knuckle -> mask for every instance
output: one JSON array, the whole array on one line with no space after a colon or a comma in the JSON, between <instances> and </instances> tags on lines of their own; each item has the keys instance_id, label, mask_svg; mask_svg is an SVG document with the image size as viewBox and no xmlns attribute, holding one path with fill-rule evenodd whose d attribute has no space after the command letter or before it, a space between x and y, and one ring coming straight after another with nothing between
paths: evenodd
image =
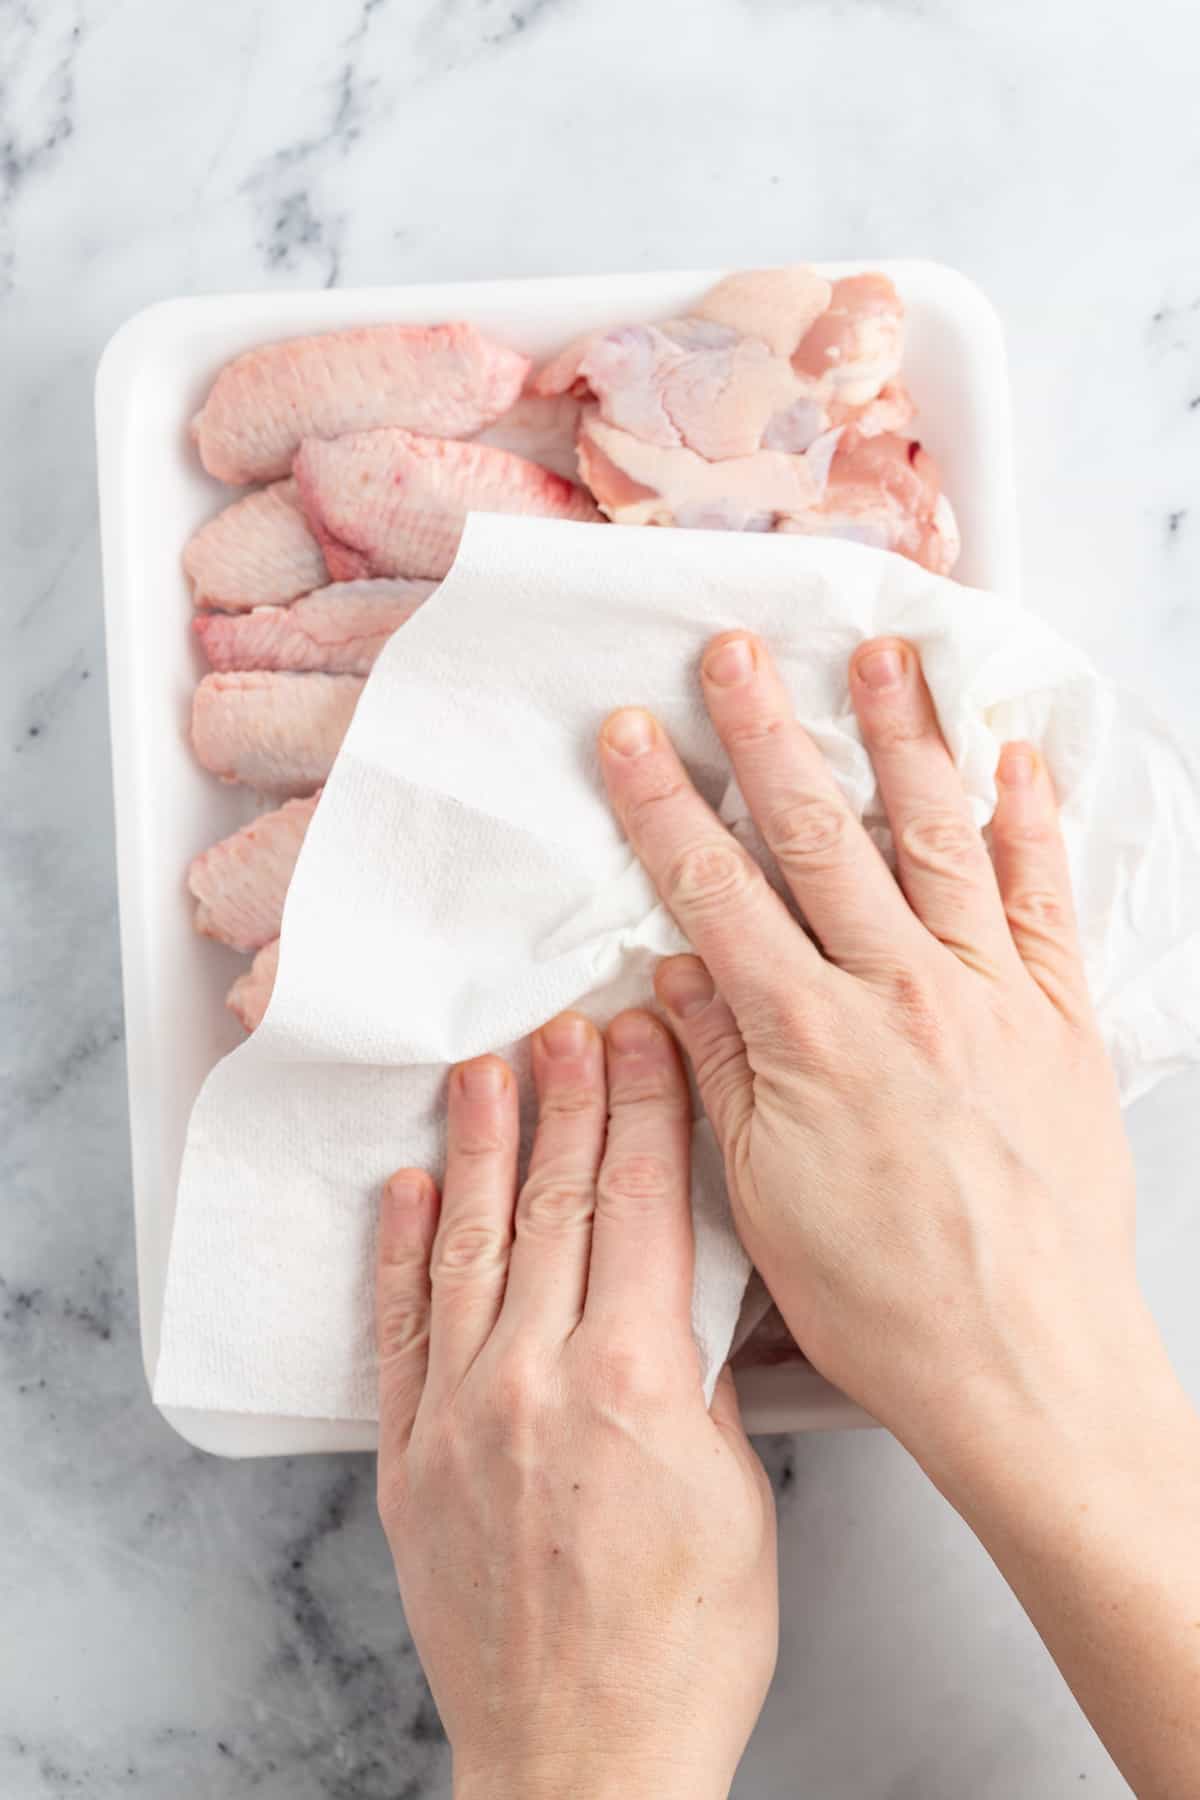
<instances>
[{"instance_id":1,"label":"knuckle","mask_svg":"<svg viewBox=\"0 0 1200 1800\"><path fill-rule=\"evenodd\" d=\"M773 996L760 1007L753 1029L754 1040L776 1047L785 1054L798 1048L807 1054L829 1047L843 1034L844 1013L819 986L793 986Z\"/></svg>"},{"instance_id":2,"label":"knuckle","mask_svg":"<svg viewBox=\"0 0 1200 1800\"><path fill-rule=\"evenodd\" d=\"M731 721L723 726L722 735L728 748L752 748L765 742L769 743L782 737L785 733L788 722L784 717L759 712Z\"/></svg>"},{"instance_id":3,"label":"knuckle","mask_svg":"<svg viewBox=\"0 0 1200 1800\"><path fill-rule=\"evenodd\" d=\"M638 1411L661 1404L668 1392L667 1372L662 1359L654 1354L652 1348L621 1339L611 1339L597 1351L594 1363L595 1378L601 1395L619 1411Z\"/></svg>"},{"instance_id":4,"label":"knuckle","mask_svg":"<svg viewBox=\"0 0 1200 1800\"><path fill-rule=\"evenodd\" d=\"M465 1129L459 1122L452 1139L453 1154L456 1158L469 1162L485 1160L503 1155L509 1150L509 1139L504 1132L493 1129Z\"/></svg>"},{"instance_id":5,"label":"knuckle","mask_svg":"<svg viewBox=\"0 0 1200 1800\"><path fill-rule=\"evenodd\" d=\"M743 1051L741 1042L731 1035L720 1035L705 1043L695 1046L692 1058L697 1083L702 1093L722 1091L730 1085L735 1084L743 1068Z\"/></svg>"},{"instance_id":6,"label":"knuckle","mask_svg":"<svg viewBox=\"0 0 1200 1800\"><path fill-rule=\"evenodd\" d=\"M602 1101L598 1089L584 1085L564 1085L547 1088L539 1103L539 1120L554 1119L568 1120L585 1119L601 1112Z\"/></svg>"},{"instance_id":7,"label":"knuckle","mask_svg":"<svg viewBox=\"0 0 1200 1800\"><path fill-rule=\"evenodd\" d=\"M1053 814L1033 812L1014 817L1000 808L992 821L992 835L1002 838L1006 845L1041 849L1052 845L1060 835L1058 820Z\"/></svg>"},{"instance_id":8,"label":"knuckle","mask_svg":"<svg viewBox=\"0 0 1200 1800\"><path fill-rule=\"evenodd\" d=\"M930 1056L939 1056L945 1045L944 1011L932 984L923 975L909 967L901 967L893 971L888 982L891 1000L905 1039Z\"/></svg>"},{"instance_id":9,"label":"knuckle","mask_svg":"<svg viewBox=\"0 0 1200 1800\"><path fill-rule=\"evenodd\" d=\"M528 1357L510 1354L498 1367L492 1379L490 1409L495 1419L506 1429L522 1426L532 1421L542 1408L542 1392L537 1370Z\"/></svg>"},{"instance_id":10,"label":"knuckle","mask_svg":"<svg viewBox=\"0 0 1200 1800\"><path fill-rule=\"evenodd\" d=\"M668 902L694 912L717 911L744 896L761 876L750 858L729 837L690 846L679 856L668 874L666 886Z\"/></svg>"},{"instance_id":11,"label":"knuckle","mask_svg":"<svg viewBox=\"0 0 1200 1800\"><path fill-rule=\"evenodd\" d=\"M1032 889L1021 891L1006 897L1005 908L1011 926L1034 935L1057 939L1069 937L1072 927L1071 910L1063 896L1047 889Z\"/></svg>"},{"instance_id":12,"label":"knuckle","mask_svg":"<svg viewBox=\"0 0 1200 1800\"><path fill-rule=\"evenodd\" d=\"M629 799L627 807L627 819L630 825L635 827L643 823L664 805L671 803L684 792L687 783L672 767L645 767L639 786Z\"/></svg>"},{"instance_id":13,"label":"knuckle","mask_svg":"<svg viewBox=\"0 0 1200 1800\"><path fill-rule=\"evenodd\" d=\"M953 812L934 811L914 817L906 822L900 833L900 847L912 862L938 873L955 873L960 871L964 863L976 860L982 853L982 836L969 819Z\"/></svg>"},{"instance_id":14,"label":"knuckle","mask_svg":"<svg viewBox=\"0 0 1200 1800\"><path fill-rule=\"evenodd\" d=\"M439 1235L435 1243L430 1273L433 1282L452 1280L488 1272L502 1264L508 1248L508 1236L495 1224L482 1221L465 1221L450 1226Z\"/></svg>"},{"instance_id":15,"label":"knuckle","mask_svg":"<svg viewBox=\"0 0 1200 1800\"><path fill-rule=\"evenodd\" d=\"M615 1158L601 1170L596 1197L608 1214L635 1215L655 1212L674 1191L678 1183L677 1173L668 1158L649 1152L626 1154Z\"/></svg>"},{"instance_id":16,"label":"knuckle","mask_svg":"<svg viewBox=\"0 0 1200 1800\"><path fill-rule=\"evenodd\" d=\"M628 1109L652 1105L659 1115L672 1118L682 1114L690 1114L690 1103L675 1060L648 1060L632 1065L624 1064L615 1072L610 1097L610 1110L615 1115L625 1113Z\"/></svg>"},{"instance_id":17,"label":"knuckle","mask_svg":"<svg viewBox=\"0 0 1200 1800\"><path fill-rule=\"evenodd\" d=\"M845 847L851 817L845 807L830 799L822 797L804 797L785 803L772 813L767 823L766 840L781 867L818 868L838 860Z\"/></svg>"},{"instance_id":18,"label":"knuckle","mask_svg":"<svg viewBox=\"0 0 1200 1800\"><path fill-rule=\"evenodd\" d=\"M518 1215L518 1228L533 1232L561 1230L584 1222L591 1216L592 1208L593 1183L582 1178L553 1177L531 1177L522 1195Z\"/></svg>"},{"instance_id":19,"label":"knuckle","mask_svg":"<svg viewBox=\"0 0 1200 1800\"><path fill-rule=\"evenodd\" d=\"M402 1358L423 1347L427 1339L429 1318L428 1307L422 1296L407 1293L385 1297L378 1308L377 1327L380 1360L383 1364Z\"/></svg>"},{"instance_id":20,"label":"knuckle","mask_svg":"<svg viewBox=\"0 0 1200 1800\"><path fill-rule=\"evenodd\" d=\"M417 1289L423 1280L428 1261L428 1243L415 1235L393 1238L379 1248L379 1279L396 1291Z\"/></svg>"}]
</instances>

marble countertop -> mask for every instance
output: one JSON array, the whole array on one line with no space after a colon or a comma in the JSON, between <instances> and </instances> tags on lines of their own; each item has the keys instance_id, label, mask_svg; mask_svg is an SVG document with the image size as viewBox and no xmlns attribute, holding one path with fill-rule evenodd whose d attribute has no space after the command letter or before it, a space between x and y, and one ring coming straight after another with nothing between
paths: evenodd
<instances>
[{"instance_id":1,"label":"marble countertop","mask_svg":"<svg viewBox=\"0 0 1200 1800\"><path fill-rule=\"evenodd\" d=\"M1188 0L1099 9L1086 0L658 0L340 0L203 6L166 0L13 0L0 7L0 506L3 738L0 1169L0 1791L10 1800L56 1796L292 1800L434 1800L449 1793L446 1750L405 1631L364 1458L226 1465L189 1450L152 1411L141 1376L134 1285L90 392L98 350L124 316L161 296L210 290L767 262L807 257L925 255L961 266L993 295L1010 333L1029 600L1184 724L1200 667L1200 252L1194 222L1200 143L1194 92L1200 17ZM876 1433L765 1443L781 1506L785 1626L778 1679L736 1787L739 1800L1055 1800L1126 1792L987 1558L891 1441ZM1131 1114L1141 1176L1144 1279L1187 1383L1200 1396L1199 1225L1192 1172L1200 1152L1200 1074L1163 1086Z\"/></svg>"}]
</instances>

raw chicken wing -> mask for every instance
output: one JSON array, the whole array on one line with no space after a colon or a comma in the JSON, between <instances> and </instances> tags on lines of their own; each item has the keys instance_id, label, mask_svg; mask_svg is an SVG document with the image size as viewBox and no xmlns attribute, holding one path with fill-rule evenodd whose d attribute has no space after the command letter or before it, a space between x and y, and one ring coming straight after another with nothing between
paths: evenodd
<instances>
[{"instance_id":1,"label":"raw chicken wing","mask_svg":"<svg viewBox=\"0 0 1200 1800\"><path fill-rule=\"evenodd\" d=\"M304 670L365 676L392 635L434 590L434 582L396 579L343 583L321 588L285 608L261 607L240 615L203 614L192 622L212 668L219 670Z\"/></svg>"},{"instance_id":2,"label":"raw chicken wing","mask_svg":"<svg viewBox=\"0 0 1200 1800\"><path fill-rule=\"evenodd\" d=\"M265 604L283 604L327 583L328 575L320 547L306 523L296 482L288 479L231 504L192 535L184 551L183 566L194 585L194 605L235 611Z\"/></svg>"},{"instance_id":3,"label":"raw chicken wing","mask_svg":"<svg viewBox=\"0 0 1200 1800\"><path fill-rule=\"evenodd\" d=\"M211 673L199 683L193 700L192 740L200 764L228 782L242 782L263 792L287 796L310 794L327 779L364 685L363 679L341 675L264 672Z\"/></svg>"},{"instance_id":4,"label":"raw chicken wing","mask_svg":"<svg viewBox=\"0 0 1200 1800\"><path fill-rule=\"evenodd\" d=\"M306 832L320 794L286 802L282 808L262 815L245 827L193 859L188 875L189 889L198 902L193 920L198 931L241 951L255 951L279 936L285 897Z\"/></svg>"},{"instance_id":5,"label":"raw chicken wing","mask_svg":"<svg viewBox=\"0 0 1200 1800\"><path fill-rule=\"evenodd\" d=\"M279 943L277 938L259 951L249 969L235 980L226 997L226 1004L248 1033L252 1033L262 1021L271 997L278 969Z\"/></svg>"},{"instance_id":6,"label":"raw chicken wing","mask_svg":"<svg viewBox=\"0 0 1200 1800\"><path fill-rule=\"evenodd\" d=\"M529 366L527 358L493 341L468 323L427 326L392 324L363 327L269 344L238 357L221 371L191 429L207 472L231 483L270 480L286 474L304 437L331 437L389 425L447 437L470 436L506 411L520 394Z\"/></svg>"},{"instance_id":7,"label":"raw chicken wing","mask_svg":"<svg viewBox=\"0 0 1200 1800\"><path fill-rule=\"evenodd\" d=\"M595 521L599 516L591 498L581 488L518 456L484 445L421 437L396 428L347 435L332 441L307 438L296 458L295 470L308 520L321 544L330 573L339 581L394 575L440 578L450 569L469 511L522 514Z\"/></svg>"}]
</instances>

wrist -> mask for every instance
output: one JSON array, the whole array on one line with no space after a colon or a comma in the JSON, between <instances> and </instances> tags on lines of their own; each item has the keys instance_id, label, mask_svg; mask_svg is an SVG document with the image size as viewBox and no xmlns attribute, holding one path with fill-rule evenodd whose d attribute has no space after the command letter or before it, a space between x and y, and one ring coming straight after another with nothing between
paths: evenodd
<instances>
[{"instance_id":1,"label":"wrist","mask_svg":"<svg viewBox=\"0 0 1200 1800\"><path fill-rule=\"evenodd\" d=\"M942 1415L909 1446L936 1485L982 1538L1056 1529L1059 1522L1160 1476L1165 1460L1195 1460L1200 1439L1200 1423L1172 1368L1159 1333L1139 1296L1123 1317L1110 1316L1107 1331L1070 1334L1045 1346L1037 1364L1018 1374L987 1372L964 1383Z\"/></svg>"},{"instance_id":2,"label":"wrist","mask_svg":"<svg viewBox=\"0 0 1200 1800\"><path fill-rule=\"evenodd\" d=\"M455 1756L453 1800L727 1800L731 1778L714 1775L710 1764L706 1769L676 1757L641 1757L563 1750L513 1764L465 1763Z\"/></svg>"}]
</instances>

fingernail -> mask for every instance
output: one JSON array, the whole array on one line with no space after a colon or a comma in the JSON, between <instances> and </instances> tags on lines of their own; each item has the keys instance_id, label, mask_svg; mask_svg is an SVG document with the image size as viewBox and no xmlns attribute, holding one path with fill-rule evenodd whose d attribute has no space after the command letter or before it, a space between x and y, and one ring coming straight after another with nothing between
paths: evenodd
<instances>
[{"instance_id":1,"label":"fingernail","mask_svg":"<svg viewBox=\"0 0 1200 1800\"><path fill-rule=\"evenodd\" d=\"M706 655L703 662L703 672L710 681L721 686L733 686L747 679L754 670L755 660L751 644L744 638L735 638L719 644Z\"/></svg>"},{"instance_id":2,"label":"fingernail","mask_svg":"<svg viewBox=\"0 0 1200 1800\"><path fill-rule=\"evenodd\" d=\"M391 1177L387 1185L388 1196L395 1205L403 1207L413 1206L422 1198L427 1186L427 1178L420 1171L401 1171Z\"/></svg>"},{"instance_id":3,"label":"fingernail","mask_svg":"<svg viewBox=\"0 0 1200 1800\"><path fill-rule=\"evenodd\" d=\"M460 1084L465 1095L472 1100L483 1100L497 1098L506 1086L507 1071L502 1063L492 1059L483 1059L462 1066L459 1071Z\"/></svg>"},{"instance_id":4,"label":"fingernail","mask_svg":"<svg viewBox=\"0 0 1200 1800\"><path fill-rule=\"evenodd\" d=\"M580 1016L567 1013L550 1020L538 1033L541 1045L550 1057L567 1057L581 1053L586 1047L589 1035L588 1023Z\"/></svg>"},{"instance_id":5,"label":"fingernail","mask_svg":"<svg viewBox=\"0 0 1200 1800\"><path fill-rule=\"evenodd\" d=\"M662 1000L672 1014L683 1020L693 1017L710 1004L715 994L715 987L706 969L699 963L668 969L660 975L658 986Z\"/></svg>"},{"instance_id":6,"label":"fingernail","mask_svg":"<svg viewBox=\"0 0 1200 1800\"><path fill-rule=\"evenodd\" d=\"M858 676L865 686L876 692L881 692L899 685L903 679L904 661L900 652L894 647L882 647L862 655L856 662Z\"/></svg>"},{"instance_id":7,"label":"fingernail","mask_svg":"<svg viewBox=\"0 0 1200 1800\"><path fill-rule=\"evenodd\" d=\"M650 748L654 738L654 724L649 714L640 709L631 708L617 712L606 723L603 734L608 746L621 755L635 757L645 752Z\"/></svg>"},{"instance_id":8,"label":"fingernail","mask_svg":"<svg viewBox=\"0 0 1200 1800\"><path fill-rule=\"evenodd\" d=\"M620 1015L610 1023L607 1032L609 1044L619 1053L631 1053L659 1048L663 1040L662 1028L646 1014L634 1012Z\"/></svg>"},{"instance_id":9,"label":"fingernail","mask_svg":"<svg viewBox=\"0 0 1200 1800\"><path fill-rule=\"evenodd\" d=\"M1004 747L997 773L1000 780L1007 785L1015 787L1027 787L1033 783L1036 767L1036 754L1027 746L1020 744L1011 744Z\"/></svg>"}]
</instances>

